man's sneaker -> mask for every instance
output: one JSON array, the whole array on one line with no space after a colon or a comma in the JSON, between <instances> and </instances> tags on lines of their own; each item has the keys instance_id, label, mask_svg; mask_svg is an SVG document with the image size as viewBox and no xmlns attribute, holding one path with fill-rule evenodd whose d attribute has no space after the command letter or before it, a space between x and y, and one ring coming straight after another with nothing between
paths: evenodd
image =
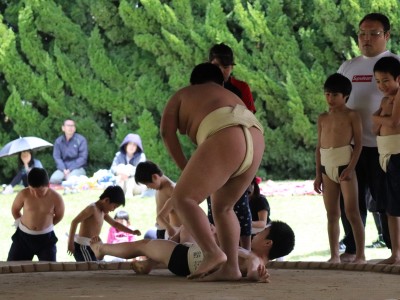
<instances>
[{"instance_id":1,"label":"man's sneaker","mask_svg":"<svg viewBox=\"0 0 400 300\"><path fill-rule=\"evenodd\" d=\"M342 239L339 243L339 252L342 252L346 250L346 245L345 247L344 243Z\"/></svg>"},{"instance_id":2,"label":"man's sneaker","mask_svg":"<svg viewBox=\"0 0 400 300\"><path fill-rule=\"evenodd\" d=\"M385 242L382 239L378 238L378 239L371 244L372 245L367 245L366 248L385 248L386 246Z\"/></svg>"}]
</instances>

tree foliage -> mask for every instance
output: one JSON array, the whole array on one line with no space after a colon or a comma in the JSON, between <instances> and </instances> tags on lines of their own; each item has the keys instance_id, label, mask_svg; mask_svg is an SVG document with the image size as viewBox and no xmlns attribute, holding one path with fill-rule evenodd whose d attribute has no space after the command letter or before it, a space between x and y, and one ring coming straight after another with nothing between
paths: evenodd
<instances>
[{"instance_id":1,"label":"tree foliage","mask_svg":"<svg viewBox=\"0 0 400 300\"><path fill-rule=\"evenodd\" d=\"M76 120L78 132L87 137L89 145L89 174L101 168L109 168L114 154L124 136L131 131L141 134L147 158L158 163L169 176L177 180L179 173L163 146L158 129L164 105L173 92L187 84L191 70L196 64L206 61L209 49L213 44L223 42L231 46L235 54L234 76L249 83L256 101L257 115L265 127L266 149L259 175L272 179L312 178L314 171L314 150L316 142L316 121L319 114L326 109L322 91L323 82L328 75L336 71L343 60L359 55L356 38L358 23L365 14L372 12L382 12L390 18L392 23L392 37L388 47L394 52L399 52L400 12L398 0L358 0L200 0L196 1L184 0L119 0L32 0L10 1L1 0L0 5L0 107L2 111L0 141L1 145L19 136L35 135L53 142L59 134L62 122L66 117ZM0 179L10 179L17 160L1 159ZM50 149L36 153L50 172L55 168ZM187 139L181 138L188 157L194 148Z\"/></svg>"}]
</instances>

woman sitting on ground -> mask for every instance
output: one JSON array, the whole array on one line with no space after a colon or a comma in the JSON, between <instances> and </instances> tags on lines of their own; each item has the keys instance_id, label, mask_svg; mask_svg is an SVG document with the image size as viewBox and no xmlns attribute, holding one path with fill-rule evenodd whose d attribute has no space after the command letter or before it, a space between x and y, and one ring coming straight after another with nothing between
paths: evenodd
<instances>
[{"instance_id":1,"label":"woman sitting on ground","mask_svg":"<svg viewBox=\"0 0 400 300\"><path fill-rule=\"evenodd\" d=\"M34 158L31 150L26 150L28 151L23 151L19 153L18 158L18 172L9 185L7 185L2 193L3 194L12 194L14 186L22 182L23 186L28 187L27 176L29 172L33 167L42 168L43 168L42 164L39 160Z\"/></svg>"}]
</instances>

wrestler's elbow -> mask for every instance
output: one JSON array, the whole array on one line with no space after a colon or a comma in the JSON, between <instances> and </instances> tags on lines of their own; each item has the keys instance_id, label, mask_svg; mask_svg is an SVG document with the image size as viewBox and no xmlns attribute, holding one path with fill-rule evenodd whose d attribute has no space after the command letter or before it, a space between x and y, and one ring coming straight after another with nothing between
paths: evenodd
<instances>
[{"instance_id":1,"label":"wrestler's elbow","mask_svg":"<svg viewBox=\"0 0 400 300\"><path fill-rule=\"evenodd\" d=\"M160 128L160 135L163 141L165 142L166 141L170 141L175 135L176 137L176 131L170 130L172 129L164 128Z\"/></svg>"},{"instance_id":2,"label":"wrestler's elbow","mask_svg":"<svg viewBox=\"0 0 400 300\"><path fill-rule=\"evenodd\" d=\"M160 135L163 140L165 139L165 138L168 134L166 129L162 127L160 129Z\"/></svg>"}]
</instances>

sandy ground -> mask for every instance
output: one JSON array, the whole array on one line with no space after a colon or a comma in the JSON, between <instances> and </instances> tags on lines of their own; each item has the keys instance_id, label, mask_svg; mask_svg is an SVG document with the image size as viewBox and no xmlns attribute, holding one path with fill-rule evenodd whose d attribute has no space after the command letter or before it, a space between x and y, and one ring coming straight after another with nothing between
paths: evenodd
<instances>
[{"instance_id":1,"label":"sandy ground","mask_svg":"<svg viewBox=\"0 0 400 300\"><path fill-rule=\"evenodd\" d=\"M238 282L195 282L173 275L167 270L155 270L149 275L138 275L130 270L63 271L59 272L5 273L0 274L0 299L94 299L222 299L282 299L286 300L297 299L358 299L380 299L385 300L400 299L400 293L399 274L389 274L381 272L313 269L281 269L270 267L271 282L266 284L242 281ZM2 266L7 264L2 262Z\"/></svg>"}]
</instances>

